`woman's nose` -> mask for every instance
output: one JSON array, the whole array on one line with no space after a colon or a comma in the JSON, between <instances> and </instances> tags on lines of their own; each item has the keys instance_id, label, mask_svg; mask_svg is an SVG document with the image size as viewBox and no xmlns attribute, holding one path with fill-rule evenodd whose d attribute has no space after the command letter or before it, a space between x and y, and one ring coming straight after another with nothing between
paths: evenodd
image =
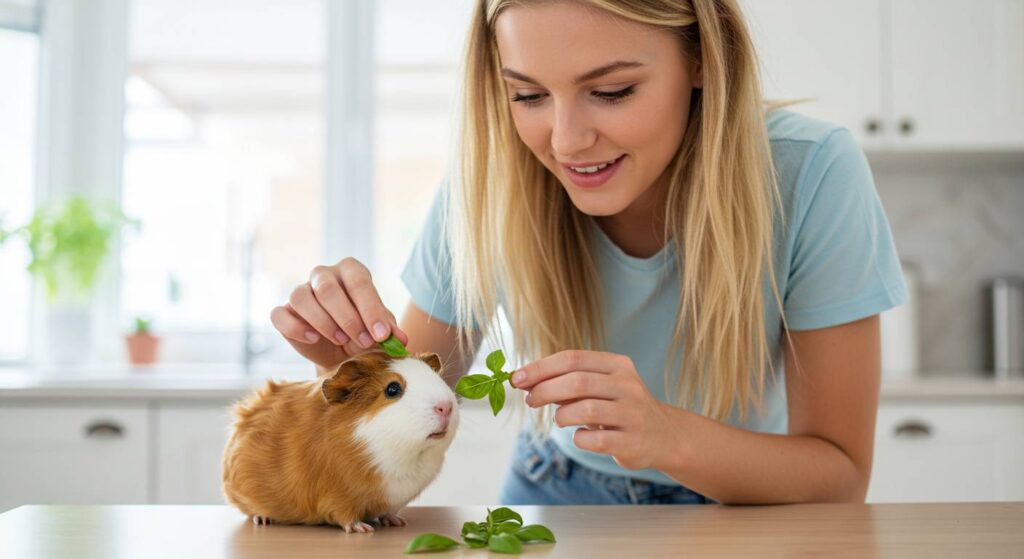
<instances>
[{"instance_id":1,"label":"woman's nose","mask_svg":"<svg viewBox=\"0 0 1024 559\"><path fill-rule=\"evenodd\" d=\"M597 135L593 127L587 120L580 110L570 107L556 108L554 122L552 126L551 143L553 151L560 160L576 160L578 155L592 147L596 141Z\"/></svg>"}]
</instances>

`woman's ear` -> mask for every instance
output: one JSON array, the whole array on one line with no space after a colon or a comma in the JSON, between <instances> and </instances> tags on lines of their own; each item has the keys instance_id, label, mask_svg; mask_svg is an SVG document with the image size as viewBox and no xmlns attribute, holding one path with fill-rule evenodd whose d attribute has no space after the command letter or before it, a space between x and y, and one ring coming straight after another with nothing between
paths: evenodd
<instances>
[{"instance_id":1,"label":"woman's ear","mask_svg":"<svg viewBox=\"0 0 1024 559\"><path fill-rule=\"evenodd\" d=\"M417 353L417 358L423 361L429 365L436 373L440 374L442 366L439 356L435 353Z\"/></svg>"}]
</instances>

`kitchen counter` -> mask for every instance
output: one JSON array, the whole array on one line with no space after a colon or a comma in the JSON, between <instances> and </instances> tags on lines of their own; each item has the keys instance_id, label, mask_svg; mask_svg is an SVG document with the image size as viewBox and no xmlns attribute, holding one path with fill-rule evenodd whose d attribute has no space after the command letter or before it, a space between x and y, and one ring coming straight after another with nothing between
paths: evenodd
<instances>
[{"instance_id":1,"label":"kitchen counter","mask_svg":"<svg viewBox=\"0 0 1024 559\"><path fill-rule=\"evenodd\" d=\"M133 400L198 400L229 401L239 399L269 378L280 380L311 380L315 374L312 367L291 365L275 366L262 365L247 376L237 364L163 365L135 368L127 366L95 366L72 371L49 371L26 368L0 369L0 399L72 399ZM1024 379L998 380L978 374L963 373L958 375L929 376L907 381L883 381L881 391L882 399L1001 399L1024 400Z\"/></svg>"},{"instance_id":2,"label":"kitchen counter","mask_svg":"<svg viewBox=\"0 0 1024 559\"><path fill-rule=\"evenodd\" d=\"M880 556L977 557L1024 556L1024 502L998 503L918 504L815 504L755 507L707 505L516 507L527 523L543 523L553 530L557 544L526 544L523 555L538 557L600 558L710 556L749 557L806 555L872 557ZM372 534L348 534L337 528L325 526L255 526L235 509L224 506L24 506L0 515L0 557L37 558L72 557L76 558L243 557L400 557L408 541L422 532L442 533L457 539L463 522L483 518L484 507L409 507L403 513L410 525L402 528L382 528ZM431 557L505 557L497 554L463 548L427 555Z\"/></svg>"}]
</instances>

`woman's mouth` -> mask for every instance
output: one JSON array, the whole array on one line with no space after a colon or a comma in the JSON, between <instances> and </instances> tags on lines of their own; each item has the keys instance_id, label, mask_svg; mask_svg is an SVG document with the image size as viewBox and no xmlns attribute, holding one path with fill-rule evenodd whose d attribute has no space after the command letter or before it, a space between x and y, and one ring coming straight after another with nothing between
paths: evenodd
<instances>
[{"instance_id":1,"label":"woman's mouth","mask_svg":"<svg viewBox=\"0 0 1024 559\"><path fill-rule=\"evenodd\" d=\"M622 162L626 156L622 155L612 160L599 163L593 163L586 166L573 165L562 163L561 165L572 182L576 185L583 188L593 188L601 186L611 178L621 166Z\"/></svg>"}]
</instances>

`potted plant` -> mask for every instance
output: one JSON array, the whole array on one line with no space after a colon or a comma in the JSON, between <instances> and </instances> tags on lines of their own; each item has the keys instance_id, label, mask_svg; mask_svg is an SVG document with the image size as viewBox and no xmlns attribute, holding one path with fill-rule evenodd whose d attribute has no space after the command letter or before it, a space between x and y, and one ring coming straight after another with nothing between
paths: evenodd
<instances>
[{"instance_id":1,"label":"potted plant","mask_svg":"<svg viewBox=\"0 0 1024 559\"><path fill-rule=\"evenodd\" d=\"M159 348L160 338L151 334L151 321L141 317L134 318L134 330L132 333L125 335L125 340L129 357L129 361L134 365L153 364L157 359L157 355Z\"/></svg>"},{"instance_id":2,"label":"potted plant","mask_svg":"<svg viewBox=\"0 0 1024 559\"><path fill-rule=\"evenodd\" d=\"M20 238L25 241L31 257L27 269L42 287L48 307L45 319L48 339L60 341L49 345L50 349L43 357L57 363L75 363L89 360L92 348L88 325L91 319L90 299L94 285L112 244L125 225L139 226L139 222L124 215L116 204L92 200L81 195L74 195L67 198L39 204L29 222L10 230L0 230L0 244L14 238Z\"/></svg>"}]
</instances>

